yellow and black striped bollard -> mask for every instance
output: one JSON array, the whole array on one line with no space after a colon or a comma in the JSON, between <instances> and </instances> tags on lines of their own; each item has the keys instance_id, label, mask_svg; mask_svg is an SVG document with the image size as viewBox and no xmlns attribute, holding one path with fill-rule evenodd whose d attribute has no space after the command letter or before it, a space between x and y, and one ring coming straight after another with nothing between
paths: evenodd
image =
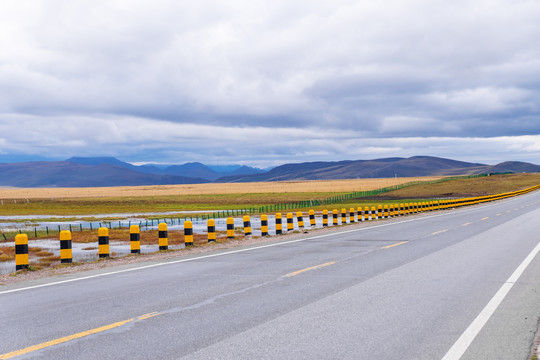
<instances>
[{"instance_id":1,"label":"yellow and black striped bollard","mask_svg":"<svg viewBox=\"0 0 540 360\"><path fill-rule=\"evenodd\" d=\"M244 235L247 236L251 236L252 234L251 226L250 217L249 215L245 215L243 218L244 231Z\"/></svg>"},{"instance_id":2,"label":"yellow and black striped bollard","mask_svg":"<svg viewBox=\"0 0 540 360\"><path fill-rule=\"evenodd\" d=\"M355 210L354 208L350 208L349 212L350 216L350 222L352 223L356 222L355 215ZM358 219L359 222L360 217L359 213L357 217Z\"/></svg>"},{"instance_id":3,"label":"yellow and black striped bollard","mask_svg":"<svg viewBox=\"0 0 540 360\"><path fill-rule=\"evenodd\" d=\"M316 225L315 213L314 210L309 210L309 214L310 224L311 227L315 227Z\"/></svg>"},{"instance_id":4,"label":"yellow and black striped bollard","mask_svg":"<svg viewBox=\"0 0 540 360\"><path fill-rule=\"evenodd\" d=\"M358 207L357 209L358 217L358 221L363 221L361 222L365 221L365 214L362 209L362 207Z\"/></svg>"},{"instance_id":5,"label":"yellow and black striped bollard","mask_svg":"<svg viewBox=\"0 0 540 360\"><path fill-rule=\"evenodd\" d=\"M158 242L159 250L168 250L168 227L166 223L159 223L158 226Z\"/></svg>"},{"instance_id":6,"label":"yellow and black striped bollard","mask_svg":"<svg viewBox=\"0 0 540 360\"><path fill-rule=\"evenodd\" d=\"M389 205L384 205L384 207L383 218L387 218L389 217L388 206Z\"/></svg>"},{"instance_id":7,"label":"yellow and black striped bollard","mask_svg":"<svg viewBox=\"0 0 540 360\"><path fill-rule=\"evenodd\" d=\"M138 225L131 225L130 228L130 237L131 253L134 254L140 254L140 229Z\"/></svg>"},{"instance_id":8,"label":"yellow and black striped bollard","mask_svg":"<svg viewBox=\"0 0 540 360\"><path fill-rule=\"evenodd\" d=\"M293 231L294 229L294 225L293 221L294 221L292 213L287 213L286 218L287 216L287 231Z\"/></svg>"},{"instance_id":9,"label":"yellow and black striped bollard","mask_svg":"<svg viewBox=\"0 0 540 360\"><path fill-rule=\"evenodd\" d=\"M282 214L280 213L276 213L275 215L275 219L276 235L280 235L283 233L282 226Z\"/></svg>"},{"instance_id":10,"label":"yellow and black striped bollard","mask_svg":"<svg viewBox=\"0 0 540 360\"><path fill-rule=\"evenodd\" d=\"M227 229L227 238L229 239L233 239L235 238L234 219L235 218L230 217L226 219Z\"/></svg>"},{"instance_id":11,"label":"yellow and black striped bollard","mask_svg":"<svg viewBox=\"0 0 540 360\"><path fill-rule=\"evenodd\" d=\"M98 230L98 250L99 258L104 258L109 257L109 229L105 227L100 227Z\"/></svg>"},{"instance_id":12,"label":"yellow and black striped bollard","mask_svg":"<svg viewBox=\"0 0 540 360\"><path fill-rule=\"evenodd\" d=\"M207 226L208 242L216 242L216 233L215 220L213 219L208 219L207 222Z\"/></svg>"},{"instance_id":13,"label":"yellow and black striped bollard","mask_svg":"<svg viewBox=\"0 0 540 360\"><path fill-rule=\"evenodd\" d=\"M28 241L28 236L25 234L17 234L15 238L15 255L16 271L29 268Z\"/></svg>"},{"instance_id":14,"label":"yellow and black striped bollard","mask_svg":"<svg viewBox=\"0 0 540 360\"><path fill-rule=\"evenodd\" d=\"M296 213L298 225L299 229L303 229L304 228L303 213L299 211L299 212Z\"/></svg>"},{"instance_id":15,"label":"yellow and black striped bollard","mask_svg":"<svg viewBox=\"0 0 540 360\"><path fill-rule=\"evenodd\" d=\"M268 217L266 214L262 214L264 215L261 215L261 236L268 236Z\"/></svg>"},{"instance_id":16,"label":"yellow and black striped bollard","mask_svg":"<svg viewBox=\"0 0 540 360\"><path fill-rule=\"evenodd\" d=\"M322 223L323 221L323 227L328 227L328 210L323 210L323 218Z\"/></svg>"},{"instance_id":17,"label":"yellow and black striped bollard","mask_svg":"<svg viewBox=\"0 0 540 360\"><path fill-rule=\"evenodd\" d=\"M347 223L347 210L344 208L342 208L341 211L341 224L343 225Z\"/></svg>"},{"instance_id":18,"label":"yellow and black striped bollard","mask_svg":"<svg viewBox=\"0 0 540 360\"><path fill-rule=\"evenodd\" d=\"M193 232L193 225L191 221L185 221L184 224L184 237L185 247L192 246L194 245Z\"/></svg>"},{"instance_id":19,"label":"yellow and black striped bollard","mask_svg":"<svg viewBox=\"0 0 540 360\"><path fill-rule=\"evenodd\" d=\"M376 220L377 219L381 219L383 216L383 209L382 205L378 205L377 210Z\"/></svg>"},{"instance_id":20,"label":"yellow and black striped bollard","mask_svg":"<svg viewBox=\"0 0 540 360\"><path fill-rule=\"evenodd\" d=\"M338 211L337 209L333 209L332 213L333 221L333 226L337 226L338 224Z\"/></svg>"},{"instance_id":21,"label":"yellow and black striped bollard","mask_svg":"<svg viewBox=\"0 0 540 360\"><path fill-rule=\"evenodd\" d=\"M59 235L60 247L60 255L61 263L72 263L72 236L71 231L67 230L62 230Z\"/></svg>"}]
</instances>

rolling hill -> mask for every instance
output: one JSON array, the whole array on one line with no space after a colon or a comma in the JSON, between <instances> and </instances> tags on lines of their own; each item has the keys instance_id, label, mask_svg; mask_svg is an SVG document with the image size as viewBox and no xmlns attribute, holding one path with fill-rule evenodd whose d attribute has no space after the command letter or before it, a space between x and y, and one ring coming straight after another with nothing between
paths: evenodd
<instances>
[{"instance_id":1,"label":"rolling hill","mask_svg":"<svg viewBox=\"0 0 540 360\"><path fill-rule=\"evenodd\" d=\"M206 165L199 163L191 163L161 167L154 165L137 166L112 158L72 158L65 161L54 161L26 162L7 164L0 164L0 186L27 187L89 187L188 184L212 182L243 182L344 179L460 175L512 172L540 172L540 166L522 162L505 162L495 165L488 165L427 156L416 156L409 158L386 158L382 159L328 162L310 162L282 165L265 172L259 169L237 166L223 166L224 172L217 171Z\"/></svg>"},{"instance_id":2,"label":"rolling hill","mask_svg":"<svg viewBox=\"0 0 540 360\"><path fill-rule=\"evenodd\" d=\"M463 175L502 172L540 172L540 166L527 163L512 162L502 163L494 166L476 163L472 163L428 156L417 156L409 158L389 158L370 160L365 160L330 162L311 162L296 164L286 164L275 168L265 173L246 176L223 177L216 181L221 182L238 182L271 181L351 179L360 178L377 178L400 177L428 176Z\"/></svg>"}]
</instances>

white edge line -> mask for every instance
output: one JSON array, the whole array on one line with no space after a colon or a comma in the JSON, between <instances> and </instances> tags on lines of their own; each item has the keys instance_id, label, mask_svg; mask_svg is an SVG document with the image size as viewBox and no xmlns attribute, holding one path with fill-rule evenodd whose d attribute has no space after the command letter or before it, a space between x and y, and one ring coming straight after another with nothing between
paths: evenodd
<instances>
[{"instance_id":1,"label":"white edge line","mask_svg":"<svg viewBox=\"0 0 540 360\"><path fill-rule=\"evenodd\" d=\"M191 261L238 253L248 251L271 247L310 240L343 234L376 228L423 219L424 218L416 218L414 219L408 219L403 221L377 225L363 228L337 232L299 239L274 243L270 244L218 253L171 261L164 262L142 266L121 270L104 273L65 280L49 283L31 286L9 290L1 291L0 295L10 293L33 289L72 282L89 279L128 272L145 269L161 266ZM446 214L438 214L437 216L448 215Z\"/></svg>"},{"instance_id":2,"label":"white edge line","mask_svg":"<svg viewBox=\"0 0 540 360\"><path fill-rule=\"evenodd\" d=\"M508 279L501 287L480 313L458 339L441 360L456 360L460 359L469 347L475 338L493 314L525 270L540 250L540 242L536 246L516 269Z\"/></svg>"},{"instance_id":3,"label":"white edge line","mask_svg":"<svg viewBox=\"0 0 540 360\"><path fill-rule=\"evenodd\" d=\"M364 231L377 228L426 219L426 217L420 217L390 223L371 226L358 229L354 229L300 239L281 242L264 245L219 253L177 260L142 266L121 270L81 277L43 284L25 287L2 291L0 291L0 295L39 288L62 284L83 280L118 274L128 272L156 267L161 266L209 258L243 252L282 245L310 240L343 234L360 231ZM448 212L444 213L436 214L428 217L437 217L450 215L454 212ZM501 202L486 204L485 207L495 206L501 204ZM479 209L477 208L466 208L459 210L466 211L471 211ZM368 223L375 220L364 221ZM514 200L514 198L509 199L510 200Z\"/></svg>"},{"instance_id":4,"label":"white edge line","mask_svg":"<svg viewBox=\"0 0 540 360\"><path fill-rule=\"evenodd\" d=\"M14 289L4 291L0 292L0 295L15 292L50 286L54 285L68 283L88 279L117 274L161 266L197 260L209 258L243 252L293 243L316 239L331 236L370 229L397 224L398 222L390 223L377 225L359 229L355 229L310 237L258 246L207 255L158 263L121 270L87 276L38 285ZM399 222L402 223L416 220L420 220L417 218Z\"/></svg>"}]
</instances>

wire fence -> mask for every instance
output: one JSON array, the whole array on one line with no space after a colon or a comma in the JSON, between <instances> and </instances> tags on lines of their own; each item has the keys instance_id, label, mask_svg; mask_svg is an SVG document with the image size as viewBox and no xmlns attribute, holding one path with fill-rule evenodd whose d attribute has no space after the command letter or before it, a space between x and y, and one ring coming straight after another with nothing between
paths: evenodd
<instances>
[{"instance_id":1,"label":"wire fence","mask_svg":"<svg viewBox=\"0 0 540 360\"><path fill-rule=\"evenodd\" d=\"M296 202L267 205L256 208L249 208L233 210L227 210L187 217L167 217L137 221L112 221L90 222L82 221L75 223L64 223L53 226L41 226L30 229L29 236L33 232L34 237L54 235L58 234L63 230L77 231L92 230L102 227L106 227L110 229L128 229L132 225L138 225L142 231L156 228L159 223L165 223L172 226L177 225L182 226L186 220L194 222L202 221L210 219L221 219L231 217L256 214L266 214L289 210L294 210L341 203L367 198L417 185L425 185L436 184L453 180L477 178L488 176L487 174L447 177L436 180L424 181L413 181L382 188L368 191L361 191L320 199L307 200ZM22 229L3 233L1 240L8 241L14 239L17 234L23 233ZM28 229L23 230L28 233Z\"/></svg>"}]
</instances>

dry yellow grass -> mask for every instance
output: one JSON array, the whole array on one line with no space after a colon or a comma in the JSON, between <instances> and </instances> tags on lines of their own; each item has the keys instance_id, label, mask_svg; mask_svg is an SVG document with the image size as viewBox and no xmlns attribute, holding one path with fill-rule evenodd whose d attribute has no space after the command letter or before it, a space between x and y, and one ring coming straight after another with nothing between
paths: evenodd
<instances>
[{"instance_id":1,"label":"dry yellow grass","mask_svg":"<svg viewBox=\"0 0 540 360\"><path fill-rule=\"evenodd\" d=\"M176 185L142 186L86 188L8 188L0 189L0 199L48 199L71 198L120 197L168 196L175 195L196 195L274 193L352 192L359 191L367 191L414 181L425 181L436 180L443 177L412 177L406 178L357 179L351 180L301 181L270 182L202 184Z\"/></svg>"}]
</instances>

